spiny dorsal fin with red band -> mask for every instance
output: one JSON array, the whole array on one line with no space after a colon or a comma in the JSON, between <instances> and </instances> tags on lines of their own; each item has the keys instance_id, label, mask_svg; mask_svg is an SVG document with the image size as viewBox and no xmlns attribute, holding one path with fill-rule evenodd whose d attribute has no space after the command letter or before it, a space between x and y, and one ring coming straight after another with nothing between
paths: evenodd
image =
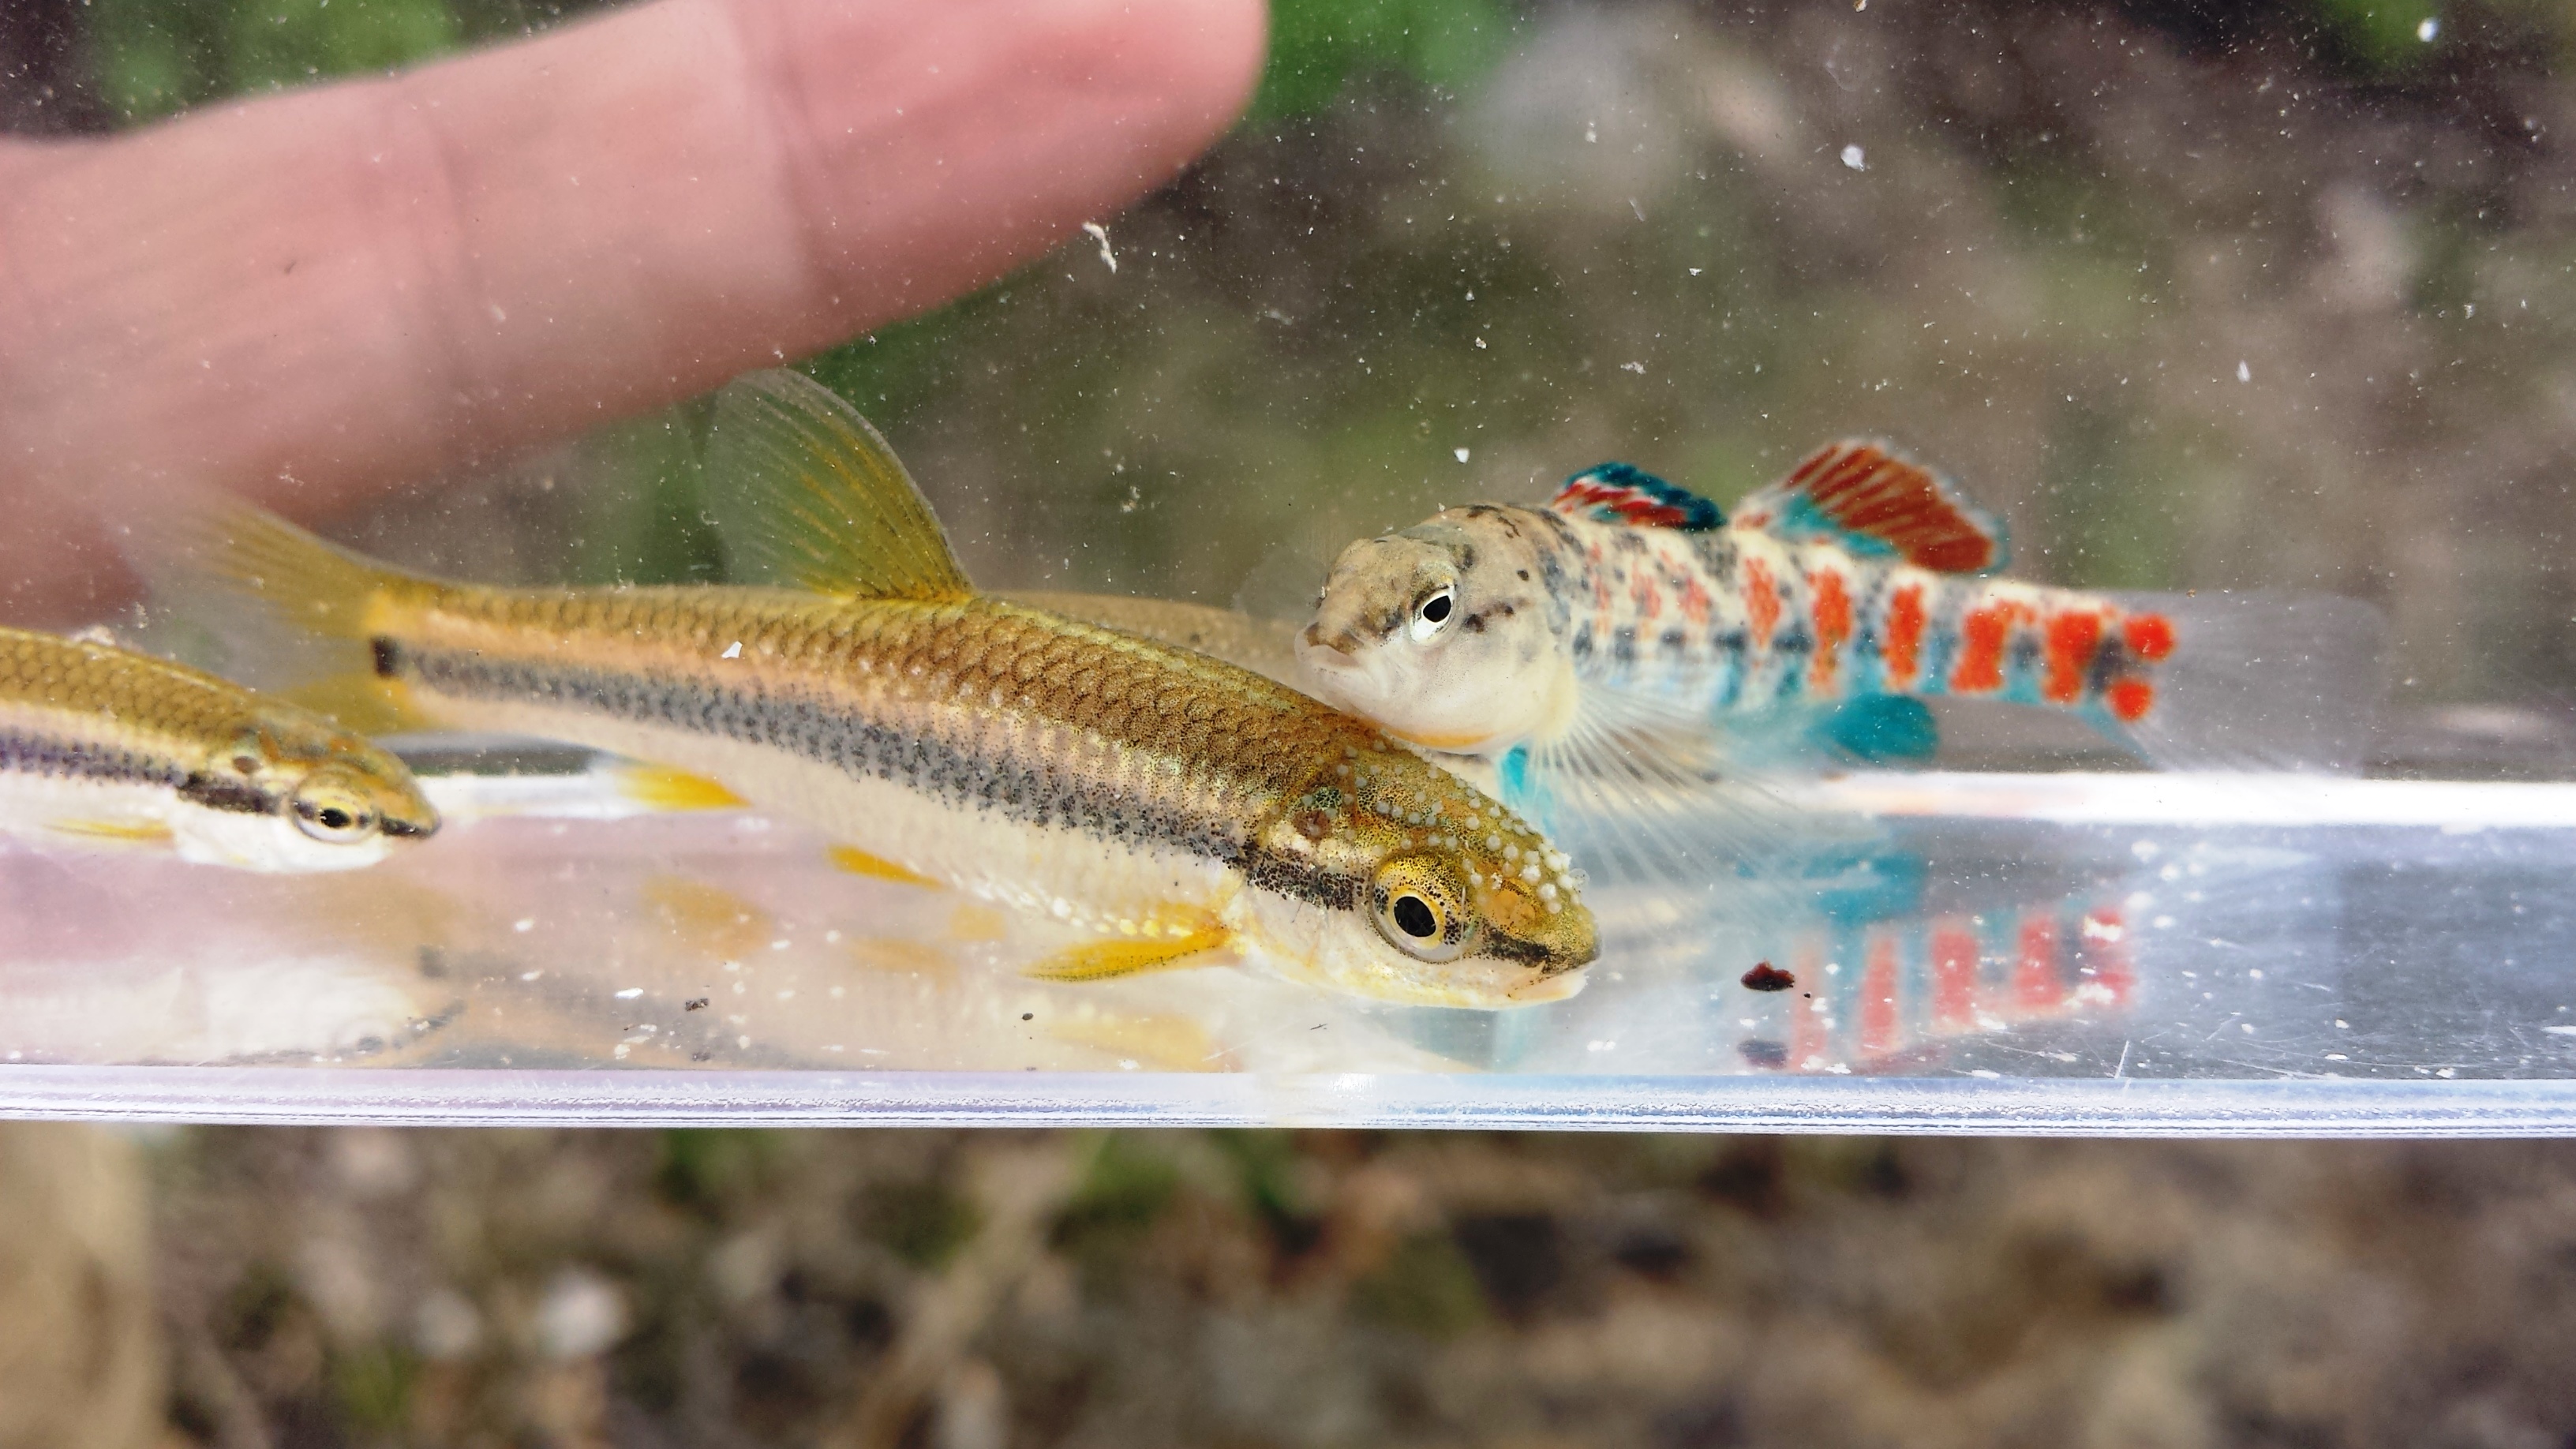
<instances>
[{"instance_id":1,"label":"spiny dorsal fin with red band","mask_svg":"<svg viewBox=\"0 0 2576 1449\"><path fill-rule=\"evenodd\" d=\"M2009 550L2003 523L1965 499L1948 480L1876 440L1843 440L1816 451L1780 481L1749 495L1736 506L1735 526L1765 529L1785 538L1829 537L1862 555L1897 555L1920 567L1951 573L1979 573L2001 568Z\"/></svg>"},{"instance_id":2,"label":"spiny dorsal fin with red band","mask_svg":"<svg viewBox=\"0 0 2576 1449\"><path fill-rule=\"evenodd\" d=\"M1626 463L1610 462L1570 477L1548 507L1565 516L1600 522L1669 528L1685 532L1712 531L1727 524L1724 513L1711 501Z\"/></svg>"}]
</instances>

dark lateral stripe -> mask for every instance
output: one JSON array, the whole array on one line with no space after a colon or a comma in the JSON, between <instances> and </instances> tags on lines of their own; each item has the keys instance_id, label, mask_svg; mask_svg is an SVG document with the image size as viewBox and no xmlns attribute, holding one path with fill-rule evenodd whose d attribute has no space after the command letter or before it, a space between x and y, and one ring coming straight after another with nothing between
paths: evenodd
<instances>
[{"instance_id":1,"label":"dark lateral stripe","mask_svg":"<svg viewBox=\"0 0 2576 1449\"><path fill-rule=\"evenodd\" d=\"M1320 904L1345 906L1356 897L1357 883L1323 877L1302 861L1283 859L1252 849L1247 822L1182 813L1046 761L1002 758L949 740L905 731L819 704L809 697L718 688L598 670L560 669L465 652L379 649L378 653L429 690L452 697L559 707L768 747L829 766L854 779L882 779L958 808L996 813L1010 822L1071 831L1128 848L1168 847L1248 872L1265 888Z\"/></svg>"},{"instance_id":2,"label":"dark lateral stripe","mask_svg":"<svg viewBox=\"0 0 2576 1449\"><path fill-rule=\"evenodd\" d=\"M126 749L110 748L52 737L0 729L0 773L32 775L42 777L145 784L176 789L186 784L188 773L176 763Z\"/></svg>"}]
</instances>

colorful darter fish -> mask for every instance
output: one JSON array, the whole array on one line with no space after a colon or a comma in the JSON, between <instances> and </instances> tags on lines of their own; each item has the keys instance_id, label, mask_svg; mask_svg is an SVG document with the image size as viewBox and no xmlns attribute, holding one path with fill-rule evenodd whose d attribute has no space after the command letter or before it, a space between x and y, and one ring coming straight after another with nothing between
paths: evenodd
<instances>
[{"instance_id":1,"label":"colorful darter fish","mask_svg":"<svg viewBox=\"0 0 2576 1449\"><path fill-rule=\"evenodd\" d=\"M1987 699L2068 712L2153 761L2169 765L2342 764L2376 683L2377 615L2357 602L2311 597L2240 608L2244 600L2115 597L1997 576L2008 555L2004 528L1942 478L1878 442L1846 441L1825 447L1733 511L1622 463L1574 476L1546 508L1482 505L1450 509L1411 529L1354 544L1338 558L1296 648L1310 688L1419 747L1501 762L1505 799L1528 806L1547 778L1588 780L1611 807L1778 761L1785 747L1821 742L1873 761L1929 756L1938 736L1925 698Z\"/></svg>"},{"instance_id":2,"label":"colorful darter fish","mask_svg":"<svg viewBox=\"0 0 2576 1449\"><path fill-rule=\"evenodd\" d=\"M1212 960L1241 947L1292 976L1358 994L1421 1004L1496 1007L1569 996L1597 946L1569 861L1532 828L1363 722L1208 656L977 593L904 468L859 414L807 378L774 371L739 380L718 398L707 471L729 560L775 586L492 589L414 577L344 553L270 517L239 507L217 512L168 562L192 567L316 634L341 640L390 703L442 725L532 734L606 749L695 773L756 806L811 822L842 842L850 869L963 890L1090 929L1098 938L1047 963L1040 974L1079 980Z\"/></svg>"},{"instance_id":3,"label":"colorful darter fish","mask_svg":"<svg viewBox=\"0 0 2576 1449\"><path fill-rule=\"evenodd\" d=\"M438 816L399 759L313 713L168 661L88 640L0 628L0 830L45 844L165 847L187 860L271 872L342 870L374 864L398 842L425 838L438 827Z\"/></svg>"}]
</instances>

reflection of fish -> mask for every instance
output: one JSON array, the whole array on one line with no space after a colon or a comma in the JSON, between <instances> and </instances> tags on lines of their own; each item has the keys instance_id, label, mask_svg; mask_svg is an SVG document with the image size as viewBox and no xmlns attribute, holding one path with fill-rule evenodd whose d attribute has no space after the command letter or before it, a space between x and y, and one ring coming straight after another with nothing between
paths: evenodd
<instances>
[{"instance_id":1,"label":"reflection of fish","mask_svg":"<svg viewBox=\"0 0 2576 1449\"><path fill-rule=\"evenodd\" d=\"M710 467L731 556L781 586L503 591L429 581L347 556L266 516L239 509L217 516L197 565L317 633L353 642L380 684L438 722L572 740L701 772L755 804L811 820L887 867L1090 927L1101 938L1045 968L1071 979L1125 975L1248 944L1292 975L1363 994L1435 1004L1499 1006L1566 996L1596 947L1565 858L1516 818L1363 724L1235 667L1119 632L975 593L903 468L856 412L801 376L770 372L739 382L719 399Z\"/></svg>"},{"instance_id":2,"label":"reflection of fish","mask_svg":"<svg viewBox=\"0 0 2576 1449\"><path fill-rule=\"evenodd\" d=\"M0 828L44 842L160 846L188 860L266 871L336 870L372 864L396 841L427 836L439 821L402 764L388 753L301 708L260 697L208 674L98 643L0 628Z\"/></svg>"},{"instance_id":3,"label":"reflection of fish","mask_svg":"<svg viewBox=\"0 0 2576 1449\"><path fill-rule=\"evenodd\" d=\"M1916 1064L1949 1039L1993 1033L2070 1016L2115 1016L2127 1010L2137 986L2122 909L2115 901L2077 899L1979 915L1947 914L1926 920L1880 922L1852 932L1819 933L1788 953L1796 987L1763 1012L1786 1020L1766 1023L1787 1037L1748 1036L1739 1048L1748 1064L1800 1071L1892 1070Z\"/></svg>"},{"instance_id":4,"label":"reflection of fish","mask_svg":"<svg viewBox=\"0 0 2576 1449\"><path fill-rule=\"evenodd\" d=\"M1923 697L1985 698L2072 712L2152 758L2184 764L2265 756L2283 732L2334 733L2374 687L2375 617L2362 605L2315 599L2261 617L2157 606L1982 574L2004 562L2003 529L1938 477L1874 443L1831 444L1727 515L1709 501L1622 464L1608 464L1572 478L1547 509L1485 505L1448 510L1415 528L1353 545L1338 559L1298 653L1316 691L1426 748L1502 758L1522 749L1531 771L1637 778L1701 779L1776 749L1824 743L1879 759L1928 755L1936 737Z\"/></svg>"}]
</instances>

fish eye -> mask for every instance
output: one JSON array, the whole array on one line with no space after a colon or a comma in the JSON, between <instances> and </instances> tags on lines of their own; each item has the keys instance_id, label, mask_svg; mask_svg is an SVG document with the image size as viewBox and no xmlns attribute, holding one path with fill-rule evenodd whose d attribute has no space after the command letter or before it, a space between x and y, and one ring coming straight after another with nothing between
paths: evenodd
<instances>
[{"instance_id":1,"label":"fish eye","mask_svg":"<svg viewBox=\"0 0 2576 1449\"><path fill-rule=\"evenodd\" d=\"M1415 605L1409 631L1411 638L1418 642L1426 642L1440 633L1453 617L1455 610L1455 586L1444 586L1427 595Z\"/></svg>"},{"instance_id":2,"label":"fish eye","mask_svg":"<svg viewBox=\"0 0 2576 1449\"><path fill-rule=\"evenodd\" d=\"M312 839L329 844L355 844L376 835L381 823L376 813L345 787L329 781L307 781L288 802L289 814L300 831Z\"/></svg>"},{"instance_id":3,"label":"fish eye","mask_svg":"<svg viewBox=\"0 0 2576 1449\"><path fill-rule=\"evenodd\" d=\"M1465 953L1473 934L1454 905L1453 894L1440 883L1435 868L1418 859L1390 862L1382 869L1372 891L1373 918L1381 936L1404 953L1419 960L1436 963L1453 960Z\"/></svg>"}]
</instances>

